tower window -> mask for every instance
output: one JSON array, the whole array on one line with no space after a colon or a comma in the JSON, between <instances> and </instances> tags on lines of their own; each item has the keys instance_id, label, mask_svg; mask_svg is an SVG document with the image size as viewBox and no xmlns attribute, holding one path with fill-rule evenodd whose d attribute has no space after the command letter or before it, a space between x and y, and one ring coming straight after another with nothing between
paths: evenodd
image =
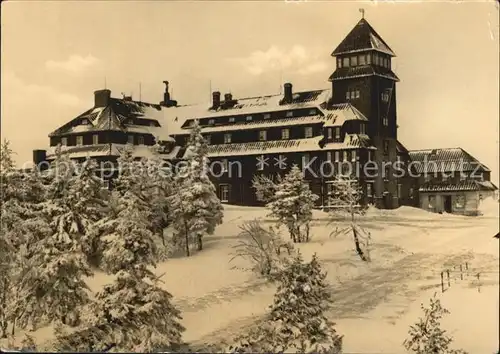
<instances>
[{"instance_id":1,"label":"tower window","mask_svg":"<svg viewBox=\"0 0 500 354\"><path fill-rule=\"evenodd\" d=\"M358 58L357 56L353 56L352 58L351 56L351 66L357 66L358 64Z\"/></svg>"},{"instance_id":2,"label":"tower window","mask_svg":"<svg viewBox=\"0 0 500 354\"><path fill-rule=\"evenodd\" d=\"M340 158L340 153L339 151L335 151L334 154L335 158L335 162L338 162Z\"/></svg>"},{"instance_id":3,"label":"tower window","mask_svg":"<svg viewBox=\"0 0 500 354\"><path fill-rule=\"evenodd\" d=\"M357 90L355 92L355 98L359 98L360 96L360 92L361 91Z\"/></svg>"},{"instance_id":4,"label":"tower window","mask_svg":"<svg viewBox=\"0 0 500 354\"><path fill-rule=\"evenodd\" d=\"M346 94L346 99L349 100L350 98L350 91L347 91Z\"/></svg>"},{"instance_id":5,"label":"tower window","mask_svg":"<svg viewBox=\"0 0 500 354\"><path fill-rule=\"evenodd\" d=\"M337 58L337 67L340 68L342 67L342 60L339 58Z\"/></svg>"},{"instance_id":6,"label":"tower window","mask_svg":"<svg viewBox=\"0 0 500 354\"><path fill-rule=\"evenodd\" d=\"M384 147L383 145L384 153L387 154L388 154L389 150L389 142L388 140L384 140Z\"/></svg>"},{"instance_id":7,"label":"tower window","mask_svg":"<svg viewBox=\"0 0 500 354\"><path fill-rule=\"evenodd\" d=\"M349 67L349 59L350 58L347 57L343 58L343 67Z\"/></svg>"},{"instance_id":8,"label":"tower window","mask_svg":"<svg viewBox=\"0 0 500 354\"><path fill-rule=\"evenodd\" d=\"M368 54L366 56L366 62L369 66L371 63L371 56L372 55Z\"/></svg>"},{"instance_id":9,"label":"tower window","mask_svg":"<svg viewBox=\"0 0 500 354\"><path fill-rule=\"evenodd\" d=\"M376 54L374 54L374 58L372 59L374 59L374 63L375 65L379 65L379 56Z\"/></svg>"},{"instance_id":10,"label":"tower window","mask_svg":"<svg viewBox=\"0 0 500 354\"><path fill-rule=\"evenodd\" d=\"M365 55L360 55L359 58L359 65L364 65L366 64Z\"/></svg>"},{"instance_id":11,"label":"tower window","mask_svg":"<svg viewBox=\"0 0 500 354\"><path fill-rule=\"evenodd\" d=\"M389 100L389 93L385 92L381 94L382 101L384 102L388 102Z\"/></svg>"}]
</instances>

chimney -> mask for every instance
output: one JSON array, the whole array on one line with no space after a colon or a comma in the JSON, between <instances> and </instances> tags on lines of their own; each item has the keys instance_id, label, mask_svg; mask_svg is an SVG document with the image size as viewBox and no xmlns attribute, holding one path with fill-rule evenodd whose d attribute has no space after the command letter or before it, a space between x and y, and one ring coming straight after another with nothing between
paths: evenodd
<instances>
[{"instance_id":1,"label":"chimney","mask_svg":"<svg viewBox=\"0 0 500 354\"><path fill-rule=\"evenodd\" d=\"M111 91L107 89L102 89L104 90L98 90L94 92L94 107L104 107L108 106L111 95Z\"/></svg>"},{"instance_id":2,"label":"chimney","mask_svg":"<svg viewBox=\"0 0 500 354\"><path fill-rule=\"evenodd\" d=\"M220 106L220 92L218 91L216 91L212 93L213 104L212 105L212 109L217 110Z\"/></svg>"},{"instance_id":3,"label":"chimney","mask_svg":"<svg viewBox=\"0 0 500 354\"><path fill-rule=\"evenodd\" d=\"M232 101L232 94L230 93L226 93L224 96L225 102L229 102Z\"/></svg>"},{"instance_id":4,"label":"chimney","mask_svg":"<svg viewBox=\"0 0 500 354\"><path fill-rule=\"evenodd\" d=\"M286 103L290 103L292 100L292 84L290 83L285 83L284 86L284 95L283 102Z\"/></svg>"},{"instance_id":5,"label":"chimney","mask_svg":"<svg viewBox=\"0 0 500 354\"><path fill-rule=\"evenodd\" d=\"M164 99L164 103L167 104L170 100L169 86L169 82L167 81L163 81L163 82L165 85Z\"/></svg>"}]
</instances>

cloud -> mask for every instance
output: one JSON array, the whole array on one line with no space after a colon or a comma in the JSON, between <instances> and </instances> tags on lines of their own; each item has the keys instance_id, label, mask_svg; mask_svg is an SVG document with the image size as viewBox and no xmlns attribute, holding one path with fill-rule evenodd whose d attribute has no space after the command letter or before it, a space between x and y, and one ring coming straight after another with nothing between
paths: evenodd
<instances>
[{"instance_id":1,"label":"cloud","mask_svg":"<svg viewBox=\"0 0 500 354\"><path fill-rule=\"evenodd\" d=\"M272 46L266 51L259 50L252 52L249 56L241 58L231 58L229 60L240 65L252 75L260 75L265 72L280 70L309 72L308 73L317 71L323 68L319 65L327 65L325 64L319 64L319 62L314 62L318 56L317 51L311 50L299 45L296 45L288 50L276 46Z\"/></svg>"},{"instance_id":2,"label":"cloud","mask_svg":"<svg viewBox=\"0 0 500 354\"><path fill-rule=\"evenodd\" d=\"M328 67L329 67L327 63L323 61L316 61L298 70L298 73L302 75L306 75L324 71L328 69Z\"/></svg>"},{"instance_id":3,"label":"cloud","mask_svg":"<svg viewBox=\"0 0 500 354\"><path fill-rule=\"evenodd\" d=\"M68 93L62 92L51 86L27 83L25 82L15 74L11 72L2 73L2 93L6 95L6 99L13 101L21 101L27 104L34 101L47 101L53 104L71 106L76 106L81 105L80 99L76 96Z\"/></svg>"},{"instance_id":4,"label":"cloud","mask_svg":"<svg viewBox=\"0 0 500 354\"><path fill-rule=\"evenodd\" d=\"M45 67L50 70L55 70L64 71L72 73L80 73L93 66L99 63L99 59L98 59L93 56L89 54L85 57L77 55L71 55L67 60L63 61L59 61L49 60L45 63Z\"/></svg>"}]
</instances>

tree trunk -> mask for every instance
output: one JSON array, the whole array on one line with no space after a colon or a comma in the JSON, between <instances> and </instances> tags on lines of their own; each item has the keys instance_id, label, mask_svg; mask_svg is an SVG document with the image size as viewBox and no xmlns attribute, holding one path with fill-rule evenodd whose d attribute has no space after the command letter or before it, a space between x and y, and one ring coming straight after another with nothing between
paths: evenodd
<instances>
[{"instance_id":1,"label":"tree trunk","mask_svg":"<svg viewBox=\"0 0 500 354\"><path fill-rule=\"evenodd\" d=\"M15 336L16 322L16 318L13 318L12 321L12 327L11 334L13 338Z\"/></svg>"},{"instance_id":2,"label":"tree trunk","mask_svg":"<svg viewBox=\"0 0 500 354\"><path fill-rule=\"evenodd\" d=\"M368 261L368 260L360 246L359 240L356 229L353 224L352 228L355 245L356 251L360 257L362 261Z\"/></svg>"},{"instance_id":3,"label":"tree trunk","mask_svg":"<svg viewBox=\"0 0 500 354\"><path fill-rule=\"evenodd\" d=\"M203 250L203 247L202 236L203 235L199 234L197 236L197 243L198 247L197 250L199 251Z\"/></svg>"}]
</instances>

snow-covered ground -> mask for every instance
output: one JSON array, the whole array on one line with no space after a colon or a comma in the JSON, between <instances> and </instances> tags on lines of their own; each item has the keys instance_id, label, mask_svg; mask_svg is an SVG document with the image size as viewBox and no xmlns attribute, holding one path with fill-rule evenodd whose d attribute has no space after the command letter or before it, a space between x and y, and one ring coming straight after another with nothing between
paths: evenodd
<instances>
[{"instance_id":1,"label":"snow-covered ground","mask_svg":"<svg viewBox=\"0 0 500 354\"><path fill-rule=\"evenodd\" d=\"M346 237L329 237L332 227L326 223L326 213L315 211L311 243L297 245L306 259L317 253L327 272L334 302L330 316L337 324L339 332L345 335L344 352L404 353L402 342L406 337L409 325L416 321L420 315L420 303L427 303L434 292L438 292L444 306L452 312L443 321L445 327L455 338L455 347L467 350L471 353L491 353L498 348L498 292L499 240L493 237L499 230L498 213L491 212L479 217L432 214L418 209L403 207L396 210L386 211L371 209L361 220L362 225L371 232L373 245L371 263L363 263L354 252L352 240ZM207 237L204 250L190 257L173 258L159 265L156 272L163 275L164 286L173 294L175 302L183 312L183 323L187 329L184 335L185 340L195 344L212 343L230 339L241 330L252 324L266 312L274 293L274 287L257 278L253 274L233 269L229 261L242 222L256 218L268 220L266 209L258 208L226 206L224 220L214 236ZM462 281L458 272L452 272L451 287L441 294L440 274L443 269L458 270L461 264L465 270L465 262L469 268ZM97 274L87 282L94 292L111 279L106 274ZM50 338L52 330L45 328L34 333L38 342ZM477 284L477 272L480 272L480 293Z\"/></svg>"}]
</instances>

